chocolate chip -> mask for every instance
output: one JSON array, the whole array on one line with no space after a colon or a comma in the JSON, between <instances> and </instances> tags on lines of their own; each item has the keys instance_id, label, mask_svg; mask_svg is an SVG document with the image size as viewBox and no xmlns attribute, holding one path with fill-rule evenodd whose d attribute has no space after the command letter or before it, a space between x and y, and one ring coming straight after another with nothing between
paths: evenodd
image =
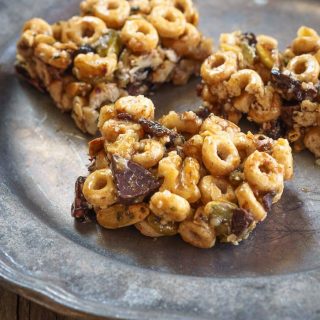
<instances>
[{"instance_id":1,"label":"chocolate chip","mask_svg":"<svg viewBox=\"0 0 320 320\"><path fill-rule=\"evenodd\" d=\"M246 41L247 42L249 46L255 47L257 43L257 39L255 34L251 32L246 32L241 34L241 39L242 41Z\"/></svg>"},{"instance_id":2,"label":"chocolate chip","mask_svg":"<svg viewBox=\"0 0 320 320\"><path fill-rule=\"evenodd\" d=\"M308 85L308 87L304 88L301 81L293 78L292 74L287 74L283 73L278 69L271 69L271 79L274 86L277 89L281 92L284 98L290 101L291 100L299 101L300 102L304 100L310 100L312 101L319 98L319 87L312 85Z\"/></svg>"},{"instance_id":3,"label":"chocolate chip","mask_svg":"<svg viewBox=\"0 0 320 320\"><path fill-rule=\"evenodd\" d=\"M100 151L104 149L104 141L105 141L103 137L100 137L90 141L89 144L89 156L92 158Z\"/></svg>"},{"instance_id":4,"label":"chocolate chip","mask_svg":"<svg viewBox=\"0 0 320 320\"><path fill-rule=\"evenodd\" d=\"M249 227L254 220L251 214L247 211L241 208L238 208L233 210L233 214L231 224L231 232L237 236L241 236L245 230Z\"/></svg>"},{"instance_id":5,"label":"chocolate chip","mask_svg":"<svg viewBox=\"0 0 320 320\"><path fill-rule=\"evenodd\" d=\"M82 192L84 183L86 179L86 177L84 177L80 176L76 181L75 186L75 198L71 208L71 212L72 216L78 220L80 222L89 222L93 220L94 220L94 214L95 216L93 209L90 208L89 205Z\"/></svg>"},{"instance_id":6,"label":"chocolate chip","mask_svg":"<svg viewBox=\"0 0 320 320\"><path fill-rule=\"evenodd\" d=\"M198 108L195 112L195 114L199 117L204 120L204 119L208 118L208 117L211 113L209 109L205 107L202 106Z\"/></svg>"},{"instance_id":7,"label":"chocolate chip","mask_svg":"<svg viewBox=\"0 0 320 320\"><path fill-rule=\"evenodd\" d=\"M275 195L275 192L270 192L266 194L262 197L262 201L264 209L269 213L271 211L272 207L272 202Z\"/></svg>"},{"instance_id":8,"label":"chocolate chip","mask_svg":"<svg viewBox=\"0 0 320 320\"><path fill-rule=\"evenodd\" d=\"M112 155L112 164L111 168L113 173L118 194L118 200L121 204L128 205L141 202L148 196L158 190L161 184L159 180L153 176L150 172L140 165L130 160L128 160L117 155Z\"/></svg>"}]
</instances>

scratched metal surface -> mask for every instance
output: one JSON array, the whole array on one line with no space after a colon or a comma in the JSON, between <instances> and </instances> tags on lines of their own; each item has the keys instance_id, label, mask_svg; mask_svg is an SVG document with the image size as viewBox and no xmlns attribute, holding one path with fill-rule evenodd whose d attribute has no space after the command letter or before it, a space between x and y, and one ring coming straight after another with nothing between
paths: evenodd
<instances>
[{"instance_id":1,"label":"scratched metal surface","mask_svg":"<svg viewBox=\"0 0 320 320\"><path fill-rule=\"evenodd\" d=\"M86 173L88 137L80 133L74 126L68 115L61 114L47 96L40 94L28 85L17 80L13 71L16 37L24 19L34 16L42 16L52 21L77 13L77 0L62 1L59 6L48 0L32 0L10 1L0 0L0 279L13 289L52 308L59 308L70 314L104 316L134 319L231 319L283 318L298 319L319 319L318 297L320 292L320 197L319 192L320 168L315 166L313 157L307 152L295 156L295 179L287 184L285 193L266 221L258 226L250 238L239 246L219 245L212 249L203 251L186 245L178 237L154 240L143 237L133 229L106 231L95 225L76 225L70 216L74 180L77 176ZM216 39L220 33L239 28L243 30L268 33L279 38L283 44L289 42L298 26L302 24L319 27L320 1L266 0L247 1L227 0L223 1L197 0L201 13L201 29ZM188 87L180 88L165 87L153 96L159 114L174 108L181 110L199 105L194 90L197 81L193 81Z\"/></svg>"}]
</instances>

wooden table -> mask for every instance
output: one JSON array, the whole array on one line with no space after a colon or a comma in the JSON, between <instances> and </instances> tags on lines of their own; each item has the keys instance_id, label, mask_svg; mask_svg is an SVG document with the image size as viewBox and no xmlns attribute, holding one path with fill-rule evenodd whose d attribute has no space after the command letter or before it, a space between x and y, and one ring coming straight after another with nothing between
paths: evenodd
<instances>
[{"instance_id":1,"label":"wooden table","mask_svg":"<svg viewBox=\"0 0 320 320\"><path fill-rule=\"evenodd\" d=\"M72 318L60 315L49 310L20 296L0 287L0 320L76 320L76 318Z\"/></svg>"}]
</instances>

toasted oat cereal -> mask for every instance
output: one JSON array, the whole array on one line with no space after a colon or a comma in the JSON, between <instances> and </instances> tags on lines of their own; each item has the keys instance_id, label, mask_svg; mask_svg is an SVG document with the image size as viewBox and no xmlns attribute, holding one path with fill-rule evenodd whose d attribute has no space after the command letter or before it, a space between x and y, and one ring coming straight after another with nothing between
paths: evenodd
<instances>
[{"instance_id":1,"label":"toasted oat cereal","mask_svg":"<svg viewBox=\"0 0 320 320\"><path fill-rule=\"evenodd\" d=\"M97 130L97 118L102 105L115 102L120 96L143 94L163 83L170 82L176 85L184 85L192 75L198 75L201 63L212 53L212 41L202 35L196 26L198 21L198 13L192 1L171 0L166 2L150 0L85 0L80 3L81 14L66 21L60 21L51 25L37 17L26 22L17 45L17 55L16 70L38 88L50 94L59 109L70 112L78 127L84 132L95 134Z\"/></svg>"},{"instance_id":2,"label":"toasted oat cereal","mask_svg":"<svg viewBox=\"0 0 320 320\"><path fill-rule=\"evenodd\" d=\"M72 211L73 216L79 220L87 220L90 212L96 214L97 221L103 228L112 229L133 225L144 235L151 237L172 236L179 233L183 240L199 248L210 248L218 241L236 244L247 238L257 224L265 219L273 204L280 200L284 187L284 181L292 178L293 170L291 149L286 139L274 140L260 134L244 133L234 123L211 114L201 117L191 111L180 114L171 112L161 118L159 122L154 121L152 116L146 119L140 111L143 106L148 106L148 114L153 114L154 104L147 98L141 97L123 97L116 101L115 106L125 106L125 109L108 105L101 109L99 124L102 136L89 143L89 153L92 161L89 176L79 178L76 184L76 193ZM200 114L205 115L202 108Z\"/></svg>"}]
</instances>

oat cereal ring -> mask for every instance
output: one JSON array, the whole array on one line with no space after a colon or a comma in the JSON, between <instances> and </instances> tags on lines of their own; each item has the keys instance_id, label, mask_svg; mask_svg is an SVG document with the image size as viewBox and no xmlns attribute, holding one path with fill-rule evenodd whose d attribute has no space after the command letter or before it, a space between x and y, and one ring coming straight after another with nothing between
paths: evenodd
<instances>
[{"instance_id":1,"label":"oat cereal ring","mask_svg":"<svg viewBox=\"0 0 320 320\"><path fill-rule=\"evenodd\" d=\"M114 119L108 119L103 125L101 129L101 133L104 138L109 142L115 142L121 133L122 134L126 134L130 132L136 133L141 138L143 137L144 133L142 128L140 124Z\"/></svg>"},{"instance_id":2,"label":"oat cereal ring","mask_svg":"<svg viewBox=\"0 0 320 320\"><path fill-rule=\"evenodd\" d=\"M237 65L237 55L231 51L227 52L220 52L213 54L208 58L204 62L201 67L201 75L205 82L206 82L210 85L214 85L229 79L232 74L237 71L238 66Z\"/></svg>"},{"instance_id":3,"label":"oat cereal ring","mask_svg":"<svg viewBox=\"0 0 320 320\"><path fill-rule=\"evenodd\" d=\"M153 8L149 17L150 21L157 30L160 36L166 38L177 38L181 36L185 32L186 24L186 20L184 15L177 9L173 7L169 6L160 5Z\"/></svg>"},{"instance_id":4,"label":"oat cereal ring","mask_svg":"<svg viewBox=\"0 0 320 320\"><path fill-rule=\"evenodd\" d=\"M150 212L147 204L142 203L140 204L136 204L127 206L120 204L116 204L108 208L101 209L97 211L97 215L96 215L98 223L103 227L109 229L115 229L122 228L128 226L133 225L142 221L148 216Z\"/></svg>"},{"instance_id":5,"label":"oat cereal ring","mask_svg":"<svg viewBox=\"0 0 320 320\"><path fill-rule=\"evenodd\" d=\"M73 72L77 79L91 83L94 83L102 79L107 79L111 77L116 69L117 63L117 59L115 55L113 55L106 57L102 57L97 54L91 53L77 55L74 61L74 65Z\"/></svg>"},{"instance_id":6,"label":"oat cereal ring","mask_svg":"<svg viewBox=\"0 0 320 320\"><path fill-rule=\"evenodd\" d=\"M193 25L197 25L199 20L199 15L192 2L192 0L173 0L173 2L174 6L184 14L187 22L193 24Z\"/></svg>"},{"instance_id":7,"label":"oat cereal ring","mask_svg":"<svg viewBox=\"0 0 320 320\"><path fill-rule=\"evenodd\" d=\"M247 183L243 183L235 191L237 199L239 203L240 207L246 210L252 214L256 222L257 221L262 221L266 218L267 214L266 210L264 208L260 202L257 199L249 184Z\"/></svg>"},{"instance_id":8,"label":"oat cereal ring","mask_svg":"<svg viewBox=\"0 0 320 320\"><path fill-rule=\"evenodd\" d=\"M236 202L235 194L232 186L227 179L219 178L209 175L202 178L199 184L199 186L201 193L201 199L203 204L207 204L208 202L220 200L221 201Z\"/></svg>"},{"instance_id":9,"label":"oat cereal ring","mask_svg":"<svg viewBox=\"0 0 320 320\"><path fill-rule=\"evenodd\" d=\"M129 96L123 97L117 100L115 104L115 109L118 114L121 113L127 113L134 117L132 118L135 120L139 120L140 118L144 118L149 120L153 120L154 118L154 106L153 102L149 99L141 95L137 96Z\"/></svg>"},{"instance_id":10,"label":"oat cereal ring","mask_svg":"<svg viewBox=\"0 0 320 320\"><path fill-rule=\"evenodd\" d=\"M156 48L159 40L158 34L156 30L151 23L143 19L135 19L133 20L128 20L125 24L120 33L122 42L127 45L129 49L136 53L149 52Z\"/></svg>"},{"instance_id":11,"label":"oat cereal ring","mask_svg":"<svg viewBox=\"0 0 320 320\"><path fill-rule=\"evenodd\" d=\"M186 27L184 33L177 39L163 38L162 40L162 44L166 47L173 49L178 55L189 57L187 56L192 56L194 50L199 44L201 40L201 36L200 33L197 28L193 25L187 22Z\"/></svg>"},{"instance_id":12,"label":"oat cereal ring","mask_svg":"<svg viewBox=\"0 0 320 320\"><path fill-rule=\"evenodd\" d=\"M244 171L245 179L249 182L250 186L258 191L265 192L269 192L278 190L282 187L283 183L283 168L273 157L268 154L264 152L255 151L254 153L249 156L246 160L244 164Z\"/></svg>"},{"instance_id":13,"label":"oat cereal ring","mask_svg":"<svg viewBox=\"0 0 320 320\"><path fill-rule=\"evenodd\" d=\"M219 134L222 132L227 133L231 138L231 140L234 136L234 135L240 132L240 128L235 124L229 121L214 115L215 114L210 114L210 115L203 123L200 129L200 134L202 134L206 132L209 132L215 135L215 134Z\"/></svg>"},{"instance_id":14,"label":"oat cereal ring","mask_svg":"<svg viewBox=\"0 0 320 320\"><path fill-rule=\"evenodd\" d=\"M101 19L106 23L107 27L115 29L120 29L124 24L130 14L130 5L128 1L124 0L94 0L92 1L88 0L83 2L82 2L80 6L83 13L86 14L90 13L97 17Z\"/></svg>"},{"instance_id":15,"label":"oat cereal ring","mask_svg":"<svg viewBox=\"0 0 320 320\"><path fill-rule=\"evenodd\" d=\"M24 24L23 28L23 32L29 30L37 34L42 34L50 36L54 35L53 34L51 26L45 21L42 19L38 18L34 18L30 20L29 20Z\"/></svg>"},{"instance_id":16,"label":"oat cereal ring","mask_svg":"<svg viewBox=\"0 0 320 320\"><path fill-rule=\"evenodd\" d=\"M180 114L179 114L174 111L170 111L168 114L160 118L159 122L166 127L170 129L172 129L176 128L178 132L182 132L194 134L198 133L201 125L202 125L202 120L192 111L187 111Z\"/></svg>"},{"instance_id":17,"label":"oat cereal ring","mask_svg":"<svg viewBox=\"0 0 320 320\"><path fill-rule=\"evenodd\" d=\"M291 46L292 48L293 53L297 55L300 55L313 52L317 50L320 46L320 38L316 31L310 28L303 26L301 27L300 27L297 33L297 38L293 41Z\"/></svg>"},{"instance_id":18,"label":"oat cereal ring","mask_svg":"<svg viewBox=\"0 0 320 320\"><path fill-rule=\"evenodd\" d=\"M320 158L320 127L318 126L319 127L315 127L308 129L306 134L304 138L304 143L307 148L317 157L315 158Z\"/></svg>"},{"instance_id":19,"label":"oat cereal ring","mask_svg":"<svg viewBox=\"0 0 320 320\"><path fill-rule=\"evenodd\" d=\"M167 190L155 193L150 200L150 206L149 204L150 209L154 214L163 219L167 221L175 221L179 222L185 220L191 212L191 208L189 202L182 197L178 195L174 194Z\"/></svg>"},{"instance_id":20,"label":"oat cereal ring","mask_svg":"<svg viewBox=\"0 0 320 320\"><path fill-rule=\"evenodd\" d=\"M229 174L239 166L240 162L240 157L237 149L233 143L231 139L226 136L210 135L205 137L203 145L202 150L203 163L210 173L214 176L224 176Z\"/></svg>"},{"instance_id":21,"label":"oat cereal ring","mask_svg":"<svg viewBox=\"0 0 320 320\"><path fill-rule=\"evenodd\" d=\"M302 82L308 82L317 83L319 80L319 76L320 68L319 64L317 60L313 55L309 54L302 54L304 55L297 56L290 60L287 66L287 68L293 75L297 79Z\"/></svg>"},{"instance_id":22,"label":"oat cereal ring","mask_svg":"<svg viewBox=\"0 0 320 320\"><path fill-rule=\"evenodd\" d=\"M165 151L165 149L163 145L158 141L151 139L143 139L138 142L137 152L132 156L132 160L137 163L141 165L145 168L151 168L157 164L163 158Z\"/></svg>"},{"instance_id":23,"label":"oat cereal ring","mask_svg":"<svg viewBox=\"0 0 320 320\"><path fill-rule=\"evenodd\" d=\"M179 228L179 233L182 238L185 242L189 243L194 246L200 248L210 248L214 246L216 239L214 229L209 227L205 222L199 223L187 220L180 223Z\"/></svg>"},{"instance_id":24,"label":"oat cereal ring","mask_svg":"<svg viewBox=\"0 0 320 320\"><path fill-rule=\"evenodd\" d=\"M249 94L256 95L263 95L264 91L264 85L262 80L258 73L253 70L245 69L238 71L231 75L230 79L227 84L227 88L228 92L231 97L238 96L244 91Z\"/></svg>"},{"instance_id":25,"label":"oat cereal ring","mask_svg":"<svg viewBox=\"0 0 320 320\"><path fill-rule=\"evenodd\" d=\"M44 43L39 43L35 49L34 52L35 56L42 60L44 62L50 65L59 69L66 69L71 63L72 62L70 53L67 52L69 51L64 50L60 50L51 45Z\"/></svg>"},{"instance_id":26,"label":"oat cereal ring","mask_svg":"<svg viewBox=\"0 0 320 320\"><path fill-rule=\"evenodd\" d=\"M100 19L96 17L90 16L86 16L84 17L74 17L69 20L62 29L62 35L61 33L62 42L69 42L69 41L73 42L78 46L95 43L107 30L105 23Z\"/></svg>"},{"instance_id":27,"label":"oat cereal ring","mask_svg":"<svg viewBox=\"0 0 320 320\"><path fill-rule=\"evenodd\" d=\"M275 141L272 147L272 157L280 164L284 167L284 179L287 180L291 179L293 176L293 163L292 150L287 139L279 138L279 139Z\"/></svg>"},{"instance_id":28,"label":"oat cereal ring","mask_svg":"<svg viewBox=\"0 0 320 320\"><path fill-rule=\"evenodd\" d=\"M98 206L102 208L106 208L111 205L115 203L117 198L116 195L116 191L111 170L109 169L101 169L103 170L98 170L90 174L87 178L84 184L83 189L83 193L88 202L95 206Z\"/></svg>"}]
</instances>

